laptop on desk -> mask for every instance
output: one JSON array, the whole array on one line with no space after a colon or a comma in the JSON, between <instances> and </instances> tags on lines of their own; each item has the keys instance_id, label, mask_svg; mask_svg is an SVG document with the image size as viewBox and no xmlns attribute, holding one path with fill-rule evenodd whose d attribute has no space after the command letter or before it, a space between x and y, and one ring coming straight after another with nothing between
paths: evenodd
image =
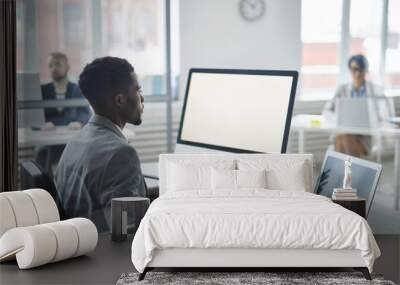
<instances>
[{"instance_id":1,"label":"laptop on desk","mask_svg":"<svg viewBox=\"0 0 400 285\"><path fill-rule=\"evenodd\" d=\"M338 127L349 128L364 128L368 129L373 128L377 128L379 125L378 115L376 106L374 100L370 98L338 98L336 101L337 125Z\"/></svg>"},{"instance_id":2,"label":"laptop on desk","mask_svg":"<svg viewBox=\"0 0 400 285\"><path fill-rule=\"evenodd\" d=\"M379 127L379 123L377 110L376 103L373 98L338 98L336 101L336 118L338 127L347 128L367 128L367 129Z\"/></svg>"}]
</instances>

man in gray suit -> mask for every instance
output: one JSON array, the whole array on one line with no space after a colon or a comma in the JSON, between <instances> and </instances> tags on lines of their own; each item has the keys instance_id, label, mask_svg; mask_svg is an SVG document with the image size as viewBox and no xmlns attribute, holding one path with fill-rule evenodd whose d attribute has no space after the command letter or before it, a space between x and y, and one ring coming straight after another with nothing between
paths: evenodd
<instances>
[{"instance_id":1,"label":"man in gray suit","mask_svg":"<svg viewBox=\"0 0 400 285\"><path fill-rule=\"evenodd\" d=\"M88 100L93 109L95 114L82 129L79 134L68 143L63 153L56 171L55 180L57 189L60 195L66 218L77 217L87 217L95 223L99 231L106 231L110 229L110 213L111 199L115 197L137 196L146 197L146 191L138 156L134 148L127 141L122 132L126 123L140 125L142 121L143 105L144 99L134 69L126 60L113 57L103 57L95 60L85 67L79 78L79 86L83 94Z\"/></svg>"}]
</instances>

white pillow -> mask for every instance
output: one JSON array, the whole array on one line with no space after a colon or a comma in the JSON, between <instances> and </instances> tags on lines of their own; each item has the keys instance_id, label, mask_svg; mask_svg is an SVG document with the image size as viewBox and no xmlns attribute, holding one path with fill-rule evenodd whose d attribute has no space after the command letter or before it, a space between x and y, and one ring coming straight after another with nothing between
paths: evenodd
<instances>
[{"instance_id":1,"label":"white pillow","mask_svg":"<svg viewBox=\"0 0 400 285\"><path fill-rule=\"evenodd\" d=\"M167 191L203 190L211 190L211 168L220 169L235 169L235 160L219 160L211 161L204 159L200 160L178 159L177 160L171 161L167 163L166 168L167 173L166 186Z\"/></svg>"},{"instance_id":2,"label":"white pillow","mask_svg":"<svg viewBox=\"0 0 400 285\"><path fill-rule=\"evenodd\" d=\"M265 169L261 170L233 170L219 169L211 168L211 188L214 190L223 189L228 190L235 190L243 188L267 188L267 173Z\"/></svg>"},{"instance_id":3,"label":"white pillow","mask_svg":"<svg viewBox=\"0 0 400 285\"><path fill-rule=\"evenodd\" d=\"M236 188L236 170L222 169L218 169L212 168L211 171L211 189L215 190L222 189L226 189L235 190Z\"/></svg>"},{"instance_id":4,"label":"white pillow","mask_svg":"<svg viewBox=\"0 0 400 285\"><path fill-rule=\"evenodd\" d=\"M305 191L310 188L311 181L308 181L307 174L310 171L308 165L305 160L291 159L287 158L275 159L261 158L263 159L238 159L238 169L252 171L266 169L267 175L267 188L273 190Z\"/></svg>"},{"instance_id":5,"label":"white pillow","mask_svg":"<svg viewBox=\"0 0 400 285\"><path fill-rule=\"evenodd\" d=\"M305 173L305 166L304 162L300 163L296 163L292 164L290 168L286 171L278 169L274 169L268 170L267 175L268 187L269 189L278 190L303 191L305 192L307 188Z\"/></svg>"},{"instance_id":6,"label":"white pillow","mask_svg":"<svg viewBox=\"0 0 400 285\"><path fill-rule=\"evenodd\" d=\"M211 167L198 167L179 164L173 163L169 163L169 186L168 188L172 191L181 191L197 189L210 189L210 183L209 174Z\"/></svg>"},{"instance_id":7,"label":"white pillow","mask_svg":"<svg viewBox=\"0 0 400 285\"><path fill-rule=\"evenodd\" d=\"M267 172L264 168L263 170L236 170L236 175L237 187L238 189L243 188L267 188Z\"/></svg>"}]
</instances>

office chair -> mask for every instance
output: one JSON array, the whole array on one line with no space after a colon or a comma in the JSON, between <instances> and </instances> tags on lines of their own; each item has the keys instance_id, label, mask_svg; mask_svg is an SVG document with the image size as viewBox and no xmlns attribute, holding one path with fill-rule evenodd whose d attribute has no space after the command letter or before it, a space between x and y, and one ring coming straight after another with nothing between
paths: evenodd
<instances>
[{"instance_id":1,"label":"office chair","mask_svg":"<svg viewBox=\"0 0 400 285\"><path fill-rule=\"evenodd\" d=\"M143 177L146 194L146 198L149 198L150 200L150 202L152 202L157 198L159 197L159 190L158 186L156 187L149 187L147 184L146 180L148 179L150 180L155 178L150 178L145 175Z\"/></svg>"},{"instance_id":2,"label":"office chair","mask_svg":"<svg viewBox=\"0 0 400 285\"><path fill-rule=\"evenodd\" d=\"M57 191L54 183L51 177L45 172L42 169L36 162L30 160L21 163L21 171L20 169L21 177L21 188L23 189L40 188L45 190L51 195L55 202L57 206L60 215L60 219L63 220L65 216L63 210L60 197Z\"/></svg>"}]
</instances>

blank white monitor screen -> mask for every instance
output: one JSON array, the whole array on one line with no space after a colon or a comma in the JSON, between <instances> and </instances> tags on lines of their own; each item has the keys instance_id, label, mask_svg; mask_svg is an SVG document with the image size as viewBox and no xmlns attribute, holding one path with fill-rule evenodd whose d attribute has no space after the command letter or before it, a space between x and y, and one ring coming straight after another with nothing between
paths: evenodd
<instances>
[{"instance_id":1,"label":"blank white monitor screen","mask_svg":"<svg viewBox=\"0 0 400 285\"><path fill-rule=\"evenodd\" d=\"M247 152L277 153L286 151L287 140L297 81L297 72L293 71L215 70L191 69L188 83L178 139L178 143L188 144L230 151Z\"/></svg>"}]
</instances>

